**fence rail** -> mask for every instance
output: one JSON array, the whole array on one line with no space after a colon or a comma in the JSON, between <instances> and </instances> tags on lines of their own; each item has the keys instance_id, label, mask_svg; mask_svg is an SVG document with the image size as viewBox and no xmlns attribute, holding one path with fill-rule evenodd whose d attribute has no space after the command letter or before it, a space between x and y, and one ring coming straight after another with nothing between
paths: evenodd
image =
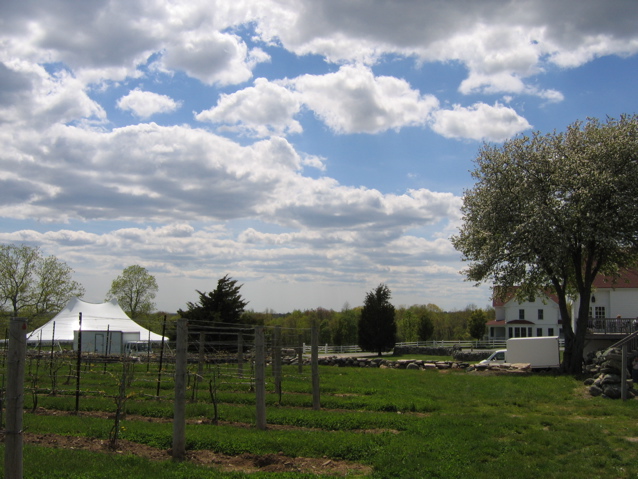
<instances>
[{"instance_id":1,"label":"fence rail","mask_svg":"<svg viewBox=\"0 0 638 479\"><path fill-rule=\"evenodd\" d=\"M638 319L618 318L608 319L610 318L597 318L593 319L589 319L587 329L588 327L588 332L599 334L629 334L638 331Z\"/></svg>"}]
</instances>

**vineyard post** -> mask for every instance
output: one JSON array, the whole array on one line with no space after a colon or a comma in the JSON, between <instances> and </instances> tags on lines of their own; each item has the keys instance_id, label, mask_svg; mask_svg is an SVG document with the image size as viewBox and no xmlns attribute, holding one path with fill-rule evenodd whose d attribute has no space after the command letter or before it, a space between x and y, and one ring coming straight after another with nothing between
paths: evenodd
<instances>
[{"instance_id":1,"label":"vineyard post","mask_svg":"<svg viewBox=\"0 0 638 479\"><path fill-rule=\"evenodd\" d=\"M4 475L4 479L21 479L23 475L23 419L25 366L26 358L26 335L27 321L23 318L12 318L10 324L7 363L6 413Z\"/></svg>"},{"instance_id":2,"label":"vineyard post","mask_svg":"<svg viewBox=\"0 0 638 479\"><path fill-rule=\"evenodd\" d=\"M302 374L303 370L303 335L299 333L298 338L298 345L297 349L298 361L298 373Z\"/></svg>"},{"instance_id":3,"label":"vineyard post","mask_svg":"<svg viewBox=\"0 0 638 479\"><path fill-rule=\"evenodd\" d=\"M264 331L263 326L255 326L255 379L256 401L256 426L258 430L266 430L266 414L265 391L265 348Z\"/></svg>"},{"instance_id":4,"label":"vineyard post","mask_svg":"<svg viewBox=\"0 0 638 479\"><path fill-rule=\"evenodd\" d=\"M281 383L282 379L281 378L282 371L281 370L282 361L281 354L282 354L281 347L281 326L276 325L274 329L273 350L273 372L274 380L275 392L279 397L279 402L281 402L281 393L282 395Z\"/></svg>"},{"instance_id":5,"label":"vineyard post","mask_svg":"<svg viewBox=\"0 0 638 479\"><path fill-rule=\"evenodd\" d=\"M166 321L167 317L165 314L163 320L162 336L159 363L158 370L157 386L156 395L158 401L160 398L160 394L161 378L163 362L164 350L165 343Z\"/></svg>"},{"instance_id":6,"label":"vineyard post","mask_svg":"<svg viewBox=\"0 0 638 479\"><path fill-rule=\"evenodd\" d=\"M185 455L185 417L186 395L187 360L188 338L187 320L184 318L178 318L177 323L176 361L175 368L175 393L173 423L173 435L172 458L175 460L183 460Z\"/></svg>"},{"instance_id":7,"label":"vineyard post","mask_svg":"<svg viewBox=\"0 0 638 479\"><path fill-rule=\"evenodd\" d=\"M79 315L78 345L77 359L76 370L76 390L75 411L76 416L79 411L80 389L81 368L82 354L82 312L80 312Z\"/></svg>"},{"instance_id":8,"label":"vineyard post","mask_svg":"<svg viewBox=\"0 0 638 479\"><path fill-rule=\"evenodd\" d=\"M56 324L53 320L52 329L51 352L50 353L50 374L52 374L53 370L54 353L55 335L55 328Z\"/></svg>"},{"instance_id":9,"label":"vineyard post","mask_svg":"<svg viewBox=\"0 0 638 479\"><path fill-rule=\"evenodd\" d=\"M237 354L238 376L239 378L243 378L243 361L244 363L243 352L244 347L243 344L243 336L241 330L238 333L238 347Z\"/></svg>"},{"instance_id":10,"label":"vineyard post","mask_svg":"<svg viewBox=\"0 0 638 479\"><path fill-rule=\"evenodd\" d=\"M312 325L311 334L311 371L312 381L313 403L313 410L320 410L320 395L319 380L318 357L318 342L319 338L317 321L315 320Z\"/></svg>"},{"instance_id":11,"label":"vineyard post","mask_svg":"<svg viewBox=\"0 0 638 479\"><path fill-rule=\"evenodd\" d=\"M198 370L193 385L193 401L197 395L198 388L199 384L203 379L204 374L205 352L205 348L206 336L204 331L200 331L199 336L199 343L198 366Z\"/></svg>"}]
</instances>

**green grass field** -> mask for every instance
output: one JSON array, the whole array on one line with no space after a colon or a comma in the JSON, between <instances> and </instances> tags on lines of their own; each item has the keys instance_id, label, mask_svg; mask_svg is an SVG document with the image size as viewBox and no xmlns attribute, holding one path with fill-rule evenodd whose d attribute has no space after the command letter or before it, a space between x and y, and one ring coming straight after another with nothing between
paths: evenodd
<instances>
[{"instance_id":1,"label":"green grass field","mask_svg":"<svg viewBox=\"0 0 638 479\"><path fill-rule=\"evenodd\" d=\"M269 385L267 420L270 427L266 432L254 429L255 409L250 380L226 377L222 368L211 368L206 374L220 373L217 382L219 425L209 424L214 412L206 379L193 396L192 382L188 393L187 417L202 421L189 421L186 433L188 451L206 450L232 455L247 453L351 461L371 467L370 478L638 478L638 401L623 402L588 397L581 381L570 377L545 374L517 375L492 375L455 370L433 371L320 367L322 411L313 411L309 367L300 375L293 366L285 367L281 401ZM132 478L246 477L242 472L227 472L195 464L151 461L129 455L126 450L113 454L25 445L24 471L27 478L110 478L117 476ZM81 415L30 414L33 398L30 391L25 394L24 430L28 433L94 437L107 441L115 421L100 412L114 412L120 365L87 367L82 377ZM121 423L120 439L169 450L172 442L172 386L170 370L163 380L160 400L154 399L157 371L146 371L146 365L137 365L126 405L128 418ZM50 395L47 374L38 378L38 407L51 411L72 411L76 405L70 386L60 385L57 395ZM315 477L307 474L259 472L249 477Z\"/></svg>"}]
</instances>

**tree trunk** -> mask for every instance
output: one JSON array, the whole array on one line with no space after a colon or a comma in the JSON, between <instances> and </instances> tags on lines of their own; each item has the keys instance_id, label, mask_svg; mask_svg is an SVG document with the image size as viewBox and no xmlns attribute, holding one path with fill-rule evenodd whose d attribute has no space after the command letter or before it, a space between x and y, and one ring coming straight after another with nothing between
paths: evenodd
<instances>
[{"instance_id":1,"label":"tree trunk","mask_svg":"<svg viewBox=\"0 0 638 479\"><path fill-rule=\"evenodd\" d=\"M589 316L589 300L591 293L591 288L583 288L579 295L580 297L580 302L577 314L575 331L571 328L571 323L567 324L563 324L563 328L565 339L565 347L563 359L563 372L570 374L578 375L582 374L583 358L585 339Z\"/></svg>"}]
</instances>

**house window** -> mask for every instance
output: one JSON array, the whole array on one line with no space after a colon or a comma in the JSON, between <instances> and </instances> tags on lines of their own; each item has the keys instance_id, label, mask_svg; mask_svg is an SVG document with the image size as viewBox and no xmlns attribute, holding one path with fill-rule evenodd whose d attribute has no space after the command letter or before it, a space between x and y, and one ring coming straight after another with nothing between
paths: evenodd
<instances>
[{"instance_id":1,"label":"house window","mask_svg":"<svg viewBox=\"0 0 638 479\"><path fill-rule=\"evenodd\" d=\"M541 328L537 328L536 336L538 337L542 337L543 336L542 332L543 334L543 329Z\"/></svg>"},{"instance_id":2,"label":"house window","mask_svg":"<svg viewBox=\"0 0 638 479\"><path fill-rule=\"evenodd\" d=\"M538 320L543 320L544 318L544 310L542 309L538 309Z\"/></svg>"},{"instance_id":3,"label":"house window","mask_svg":"<svg viewBox=\"0 0 638 479\"><path fill-rule=\"evenodd\" d=\"M524 320L525 318L525 310L523 309L519 309L519 313L518 318L520 320Z\"/></svg>"},{"instance_id":4,"label":"house window","mask_svg":"<svg viewBox=\"0 0 638 479\"><path fill-rule=\"evenodd\" d=\"M548 336L554 336L554 329L552 328L548 328Z\"/></svg>"},{"instance_id":5,"label":"house window","mask_svg":"<svg viewBox=\"0 0 638 479\"><path fill-rule=\"evenodd\" d=\"M514 328L510 327L508 329L508 336L509 338L513 337L513 329Z\"/></svg>"},{"instance_id":6,"label":"house window","mask_svg":"<svg viewBox=\"0 0 638 479\"><path fill-rule=\"evenodd\" d=\"M594 309L595 318L598 319L602 319L606 318L606 314L605 307L603 306L596 306Z\"/></svg>"}]
</instances>

